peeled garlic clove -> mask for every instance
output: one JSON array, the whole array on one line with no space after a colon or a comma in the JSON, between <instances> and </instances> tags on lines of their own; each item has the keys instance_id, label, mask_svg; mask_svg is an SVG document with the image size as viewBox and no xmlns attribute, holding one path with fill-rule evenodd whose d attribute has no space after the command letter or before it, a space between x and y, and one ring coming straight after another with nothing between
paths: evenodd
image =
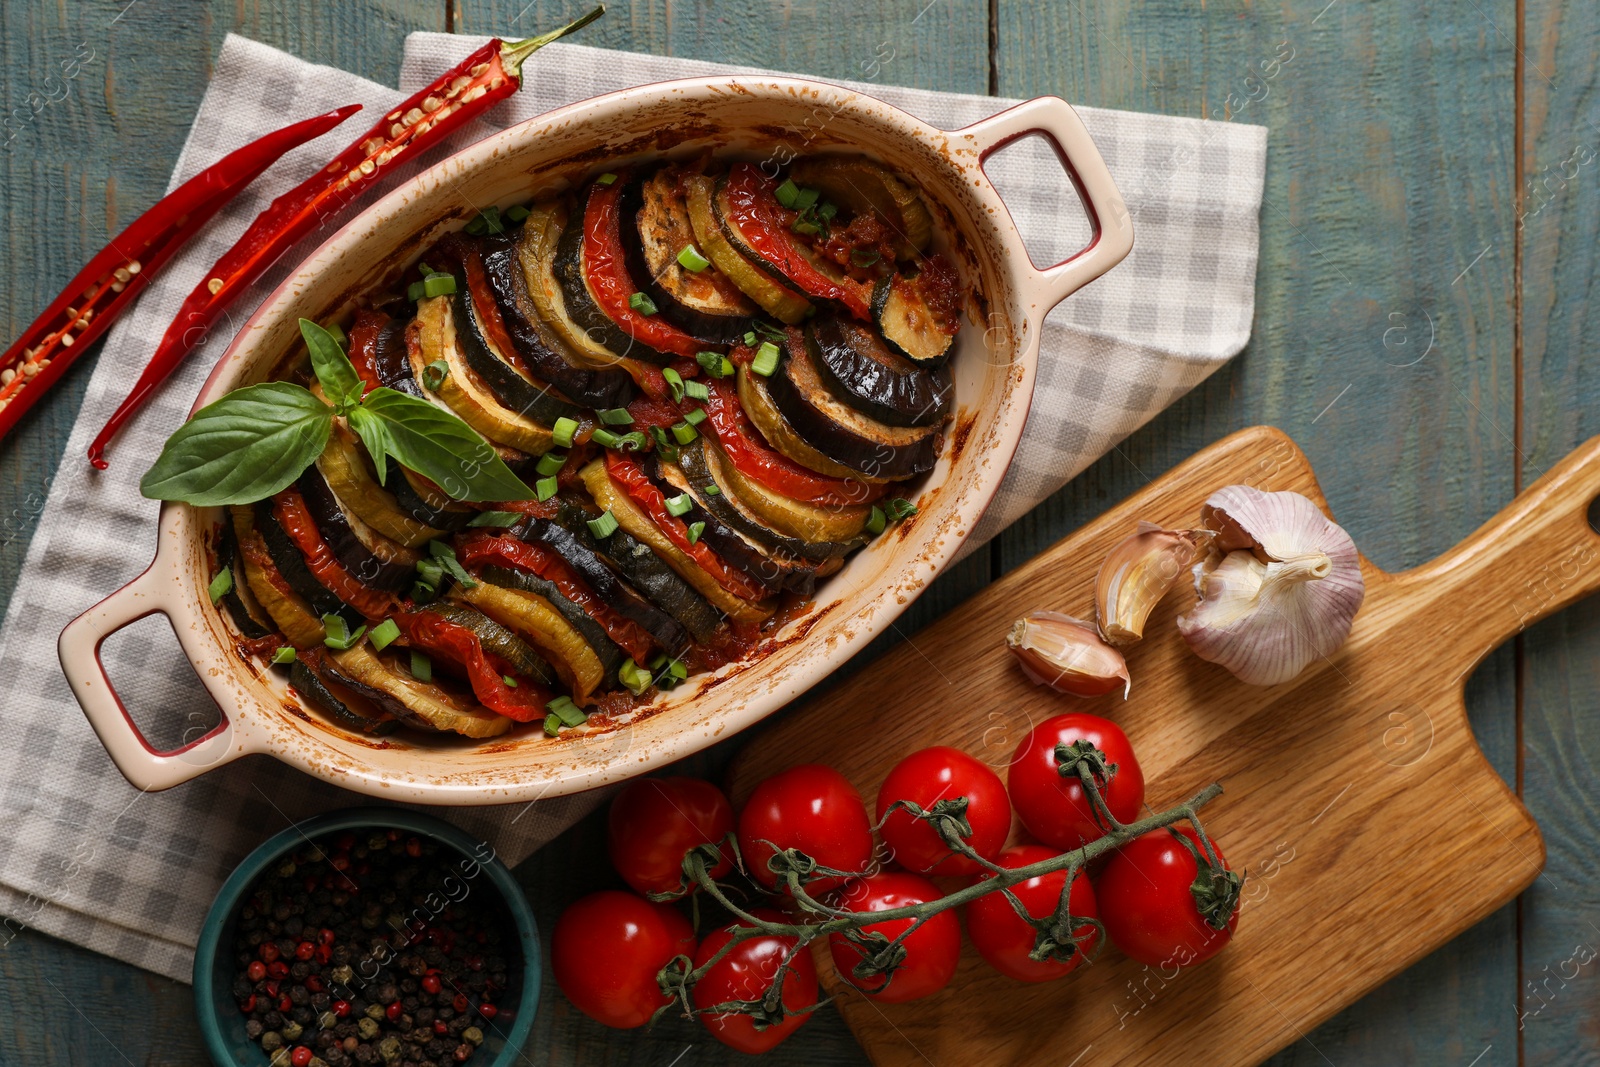
<instances>
[{"instance_id":1,"label":"peeled garlic clove","mask_svg":"<svg viewBox=\"0 0 1600 1067\"><path fill-rule=\"evenodd\" d=\"M1265 492L1245 486L1228 486L1209 497L1202 511L1202 523L1217 535L1207 559L1194 567L1198 605L1176 620L1180 631L1196 655L1225 667L1248 684L1273 685L1291 680L1313 660L1331 655L1345 642L1365 592L1356 549L1347 533L1304 496L1290 492Z\"/></svg>"},{"instance_id":2,"label":"peeled garlic clove","mask_svg":"<svg viewBox=\"0 0 1600 1067\"><path fill-rule=\"evenodd\" d=\"M1185 531L1167 530L1153 524L1141 521L1136 532L1118 545L1103 562L1097 579L1096 604L1099 633L1108 641L1117 646L1139 641L1149 614L1187 568L1192 565L1211 536L1209 530Z\"/></svg>"},{"instance_id":3,"label":"peeled garlic clove","mask_svg":"<svg viewBox=\"0 0 1600 1067\"><path fill-rule=\"evenodd\" d=\"M1122 653L1102 640L1092 624L1060 613L1039 611L1017 620L1006 639L1007 645L1015 655L1025 674L1034 682L1068 694L1083 697L1097 697L1122 688L1125 698L1132 685Z\"/></svg>"}]
</instances>

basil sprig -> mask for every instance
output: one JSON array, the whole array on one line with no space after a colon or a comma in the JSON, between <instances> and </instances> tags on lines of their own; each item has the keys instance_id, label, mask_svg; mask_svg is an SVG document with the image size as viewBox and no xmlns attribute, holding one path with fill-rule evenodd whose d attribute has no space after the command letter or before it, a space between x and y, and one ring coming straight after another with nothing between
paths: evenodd
<instances>
[{"instance_id":1,"label":"basil sprig","mask_svg":"<svg viewBox=\"0 0 1600 1067\"><path fill-rule=\"evenodd\" d=\"M303 386L279 380L234 390L198 412L168 439L159 458L139 483L147 498L183 501L200 507L249 503L271 496L292 484L326 447L335 415L345 417L371 453L381 483L386 483L388 457L430 479L453 499L488 501L531 499L535 494L501 460L491 445L457 417L422 399L382 386L368 390L335 336L315 322L298 320L318 383L331 403L324 402Z\"/></svg>"}]
</instances>

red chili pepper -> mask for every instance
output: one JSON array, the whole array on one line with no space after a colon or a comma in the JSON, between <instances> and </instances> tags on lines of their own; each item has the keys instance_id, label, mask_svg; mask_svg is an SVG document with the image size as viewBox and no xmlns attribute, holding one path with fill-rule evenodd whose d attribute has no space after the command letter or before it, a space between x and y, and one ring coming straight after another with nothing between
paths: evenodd
<instances>
[{"instance_id":1,"label":"red chili pepper","mask_svg":"<svg viewBox=\"0 0 1600 1067\"><path fill-rule=\"evenodd\" d=\"M495 38L398 106L319 171L267 207L185 301L132 390L90 446L87 454L95 468L106 469L104 454L108 442L204 336L233 299L271 267L284 252L378 181L396 159L415 156L520 88L522 63L541 47L586 25L604 13L603 5L569 25L537 37L510 43Z\"/></svg>"},{"instance_id":2,"label":"red chili pepper","mask_svg":"<svg viewBox=\"0 0 1600 1067\"><path fill-rule=\"evenodd\" d=\"M860 481L834 479L809 470L768 447L748 420L731 386L719 381L708 382L710 398L706 405L709 417L707 422L712 428L718 443L734 467L743 475L780 494L821 507L867 504L883 496L889 488Z\"/></svg>"},{"instance_id":3,"label":"red chili pepper","mask_svg":"<svg viewBox=\"0 0 1600 1067\"><path fill-rule=\"evenodd\" d=\"M506 685L502 676L507 673L499 662L482 648L481 641L475 633L434 613L423 611L395 614L393 618L411 645L445 657L458 664L466 671L475 696L485 707L515 720L525 722L543 718L549 694L545 688L527 679L520 680L515 688Z\"/></svg>"},{"instance_id":4,"label":"red chili pepper","mask_svg":"<svg viewBox=\"0 0 1600 1067\"><path fill-rule=\"evenodd\" d=\"M781 205L775 196L776 185L756 164L740 163L729 169L726 190L730 219L738 228L742 237L759 256L782 272L784 278L809 296L841 302L859 319L871 321L867 285L846 277L835 280L824 273L801 250L790 228L797 214Z\"/></svg>"},{"instance_id":5,"label":"red chili pepper","mask_svg":"<svg viewBox=\"0 0 1600 1067\"><path fill-rule=\"evenodd\" d=\"M361 107L351 105L280 129L238 149L180 186L140 216L86 264L51 304L0 357L0 436L7 432L89 344L102 335L167 261L224 205L289 150L328 131Z\"/></svg>"}]
</instances>

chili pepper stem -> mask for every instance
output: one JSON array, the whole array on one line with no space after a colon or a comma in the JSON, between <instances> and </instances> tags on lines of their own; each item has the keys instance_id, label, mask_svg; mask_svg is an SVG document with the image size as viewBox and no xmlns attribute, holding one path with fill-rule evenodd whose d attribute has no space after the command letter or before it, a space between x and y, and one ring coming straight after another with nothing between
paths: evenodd
<instances>
[{"instance_id":1,"label":"chili pepper stem","mask_svg":"<svg viewBox=\"0 0 1600 1067\"><path fill-rule=\"evenodd\" d=\"M513 78L520 78L522 64L530 56L544 46L585 27L605 14L606 8L603 4L571 23L552 31L534 37L502 44L500 56L501 65L507 75Z\"/></svg>"}]
</instances>

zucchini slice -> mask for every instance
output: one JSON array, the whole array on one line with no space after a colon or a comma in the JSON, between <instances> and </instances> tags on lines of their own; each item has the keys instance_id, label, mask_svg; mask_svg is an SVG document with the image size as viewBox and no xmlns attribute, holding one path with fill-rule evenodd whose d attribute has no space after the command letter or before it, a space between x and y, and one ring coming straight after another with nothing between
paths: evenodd
<instances>
[{"instance_id":1,"label":"zucchini slice","mask_svg":"<svg viewBox=\"0 0 1600 1067\"><path fill-rule=\"evenodd\" d=\"M487 440L536 455L549 451L553 444L550 428L504 406L486 388L464 358L457 342L455 323L448 296L422 299L418 304L419 344L411 352L413 376L425 397L452 411ZM427 387L426 367L443 363L444 373L435 390Z\"/></svg>"},{"instance_id":2,"label":"zucchini slice","mask_svg":"<svg viewBox=\"0 0 1600 1067\"><path fill-rule=\"evenodd\" d=\"M714 204L717 182L704 174L685 177L688 214L697 245L715 267L741 291L775 318L787 324L795 324L802 320L811 307L809 300L775 281L734 247L717 216Z\"/></svg>"},{"instance_id":3,"label":"zucchini slice","mask_svg":"<svg viewBox=\"0 0 1600 1067\"><path fill-rule=\"evenodd\" d=\"M644 544L698 591L704 598L734 621L745 624L759 624L772 615L776 606L768 602L749 602L729 592L688 555L677 548L623 490L617 487L606 470L604 460L597 458L584 467L580 475L591 496L601 508L610 511L620 527Z\"/></svg>"},{"instance_id":4,"label":"zucchini slice","mask_svg":"<svg viewBox=\"0 0 1600 1067\"><path fill-rule=\"evenodd\" d=\"M303 655L295 660L290 669L290 681L299 694L316 707L338 727L367 735L383 735L391 732L399 726L398 719L379 708L358 689L353 696L348 690L341 695L334 691L334 685L341 681L318 655L319 666L314 668L307 657Z\"/></svg>"},{"instance_id":5,"label":"zucchini slice","mask_svg":"<svg viewBox=\"0 0 1600 1067\"><path fill-rule=\"evenodd\" d=\"M575 629L579 632L600 660L605 673L606 686L615 686L617 679L617 671L625 657L621 650L598 623L580 606L563 595L555 584L535 574L500 566L487 566L480 573L481 579L499 587L535 594L543 598Z\"/></svg>"},{"instance_id":6,"label":"zucchini slice","mask_svg":"<svg viewBox=\"0 0 1600 1067\"><path fill-rule=\"evenodd\" d=\"M920 289L904 276L889 276L879 280L874 289L871 302L872 318L886 344L894 352L925 368L941 368L948 359L954 343L955 333L947 329L927 303Z\"/></svg>"},{"instance_id":7,"label":"zucchini slice","mask_svg":"<svg viewBox=\"0 0 1600 1067\"><path fill-rule=\"evenodd\" d=\"M684 627L671 615L655 606L632 589L602 557L565 526L556 521L533 517L520 535L524 541L545 546L562 558L598 598L619 614L637 624L648 633L660 647L674 652L688 646L690 639Z\"/></svg>"},{"instance_id":8,"label":"zucchini slice","mask_svg":"<svg viewBox=\"0 0 1600 1067\"><path fill-rule=\"evenodd\" d=\"M742 495L722 474L723 457L713 460L708 454L717 448L702 436L679 449L678 464L697 504L720 522L770 550L817 562L841 557L865 542L860 538L838 541L792 536L768 523L742 499ZM863 513L856 525L858 531L870 513L869 506L858 509Z\"/></svg>"},{"instance_id":9,"label":"zucchini slice","mask_svg":"<svg viewBox=\"0 0 1600 1067\"><path fill-rule=\"evenodd\" d=\"M469 589L457 583L448 594L468 603L496 622L525 636L548 655L557 674L572 691L572 699L579 704L588 704L594 692L604 686L606 671L598 655L579 632L543 597L533 593L505 588L485 582L478 582Z\"/></svg>"},{"instance_id":10,"label":"zucchini slice","mask_svg":"<svg viewBox=\"0 0 1600 1067\"><path fill-rule=\"evenodd\" d=\"M804 343L789 343L787 357L768 381L768 391L774 407L801 440L834 463L861 476L903 479L932 469L938 455L939 426L901 427L887 425L841 403L826 388Z\"/></svg>"},{"instance_id":11,"label":"zucchini slice","mask_svg":"<svg viewBox=\"0 0 1600 1067\"><path fill-rule=\"evenodd\" d=\"M249 591L265 613L290 644L297 648L320 647L325 635L321 620L304 600L294 593L281 590L252 556L270 556L259 531L255 529L255 512L252 506L235 505L228 510L240 545L239 557Z\"/></svg>"},{"instance_id":12,"label":"zucchini slice","mask_svg":"<svg viewBox=\"0 0 1600 1067\"><path fill-rule=\"evenodd\" d=\"M441 731L458 733L471 738L483 738L503 735L515 725L513 720L482 707L472 697L453 694L436 684L420 682L373 654L369 646L362 644L348 650L330 654L341 673L360 685L392 697L410 711L409 723Z\"/></svg>"},{"instance_id":13,"label":"zucchini slice","mask_svg":"<svg viewBox=\"0 0 1600 1067\"><path fill-rule=\"evenodd\" d=\"M339 613L352 626L360 624L361 615L324 586L312 574L298 548L291 540L273 514L271 498L254 504L254 527L261 539L273 564L296 595L306 602L316 617Z\"/></svg>"},{"instance_id":14,"label":"zucchini slice","mask_svg":"<svg viewBox=\"0 0 1600 1067\"><path fill-rule=\"evenodd\" d=\"M806 350L828 390L845 404L878 421L892 426L913 427L937 425L949 415L953 397L953 383L946 369L927 369L911 363L889 349L871 328L847 319L830 316L816 318L805 330Z\"/></svg>"},{"instance_id":15,"label":"zucchini slice","mask_svg":"<svg viewBox=\"0 0 1600 1067\"><path fill-rule=\"evenodd\" d=\"M569 312L562 284L555 269L557 256L568 228L576 230L581 239L581 222L572 223L565 208L556 203L532 206L516 246L526 285L540 318L566 345L579 362L599 370L617 369L626 363L625 358L605 345L601 338L577 322Z\"/></svg>"},{"instance_id":16,"label":"zucchini slice","mask_svg":"<svg viewBox=\"0 0 1600 1067\"><path fill-rule=\"evenodd\" d=\"M549 664L531 647L513 632L474 607L447 599L430 604L418 610L432 613L472 632L484 650L499 657L519 672L545 685L551 684L557 679Z\"/></svg>"},{"instance_id":17,"label":"zucchini slice","mask_svg":"<svg viewBox=\"0 0 1600 1067\"><path fill-rule=\"evenodd\" d=\"M318 467L313 463L295 483L322 537L339 563L353 578L370 587L390 592L401 590L410 584L419 555L416 551L382 536L357 515L349 513L325 480Z\"/></svg>"},{"instance_id":18,"label":"zucchini slice","mask_svg":"<svg viewBox=\"0 0 1600 1067\"><path fill-rule=\"evenodd\" d=\"M662 316L708 345L731 344L750 328L750 319L760 311L714 264L697 271L688 269L678 259L685 249L696 247L696 239L678 169L664 166L625 189L620 207L624 253L630 276L641 280Z\"/></svg>"},{"instance_id":19,"label":"zucchini slice","mask_svg":"<svg viewBox=\"0 0 1600 1067\"><path fill-rule=\"evenodd\" d=\"M920 195L885 168L859 157L817 156L798 161L791 167L789 177L799 186L817 189L822 196L851 214L874 213L899 234L898 251L901 258L910 258L927 248L932 238L932 216Z\"/></svg>"},{"instance_id":20,"label":"zucchini slice","mask_svg":"<svg viewBox=\"0 0 1600 1067\"><path fill-rule=\"evenodd\" d=\"M486 388L487 392L505 408L541 424L548 425L563 417L576 419L582 415L582 409L562 398L546 383L534 380L511 365L484 329L476 302L463 275L457 275L457 291L450 299L456 343L467 364Z\"/></svg>"},{"instance_id":21,"label":"zucchini slice","mask_svg":"<svg viewBox=\"0 0 1600 1067\"><path fill-rule=\"evenodd\" d=\"M243 556L239 551L237 532L231 516L220 524L217 555L220 565L230 568L233 579L228 593L223 595L221 602L238 630L248 639L255 640L269 636L273 631L261 621L256 612L245 576Z\"/></svg>"},{"instance_id":22,"label":"zucchini slice","mask_svg":"<svg viewBox=\"0 0 1600 1067\"><path fill-rule=\"evenodd\" d=\"M340 502L374 530L397 543L413 549L441 536L444 532L418 520L410 510L401 507L395 494L379 484L367 465L364 455L342 419L335 419L334 427L323 453L316 461L316 468ZM391 483L403 482L403 478L391 476Z\"/></svg>"},{"instance_id":23,"label":"zucchini slice","mask_svg":"<svg viewBox=\"0 0 1600 1067\"><path fill-rule=\"evenodd\" d=\"M563 230L555 249L554 272L570 320L609 352L658 364L668 364L674 357L669 353L663 353L635 339L607 316L589 289L583 251L585 231L590 222L581 209ZM580 206L588 203L589 197L598 186L591 184L580 196Z\"/></svg>"},{"instance_id":24,"label":"zucchini slice","mask_svg":"<svg viewBox=\"0 0 1600 1067\"><path fill-rule=\"evenodd\" d=\"M841 479L856 479L869 484L886 484L896 479L881 473L868 474L834 461L802 438L777 407L771 395L767 379L749 372L746 367L740 366L737 378L737 389L742 408L761 435L773 448L794 462L822 474Z\"/></svg>"}]
</instances>

